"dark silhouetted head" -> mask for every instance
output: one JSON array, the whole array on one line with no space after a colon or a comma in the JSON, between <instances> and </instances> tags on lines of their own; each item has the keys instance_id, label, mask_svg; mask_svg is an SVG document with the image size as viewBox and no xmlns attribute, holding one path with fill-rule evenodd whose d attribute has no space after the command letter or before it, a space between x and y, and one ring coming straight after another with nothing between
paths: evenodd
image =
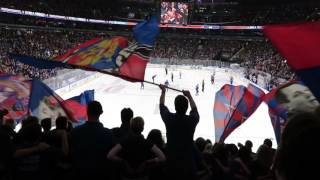
<instances>
[{"instance_id":1,"label":"dark silhouetted head","mask_svg":"<svg viewBox=\"0 0 320 180\"><path fill-rule=\"evenodd\" d=\"M41 130L41 126L38 124L32 123L34 124L30 124L23 128L22 135L22 136L24 140L25 141L29 143L34 143L38 141L39 139L40 141L41 133L42 133Z\"/></svg>"},{"instance_id":2,"label":"dark silhouetted head","mask_svg":"<svg viewBox=\"0 0 320 180\"><path fill-rule=\"evenodd\" d=\"M87 110L88 120L91 121L97 121L102 113L103 113L103 110L101 105L100 102L96 101L94 101L90 102L87 106Z\"/></svg>"},{"instance_id":3,"label":"dark silhouetted head","mask_svg":"<svg viewBox=\"0 0 320 180\"><path fill-rule=\"evenodd\" d=\"M62 129L66 130L68 126L68 119L64 116L59 116L56 120L56 128L58 129Z\"/></svg>"},{"instance_id":4,"label":"dark silhouetted head","mask_svg":"<svg viewBox=\"0 0 320 180\"><path fill-rule=\"evenodd\" d=\"M162 137L161 131L158 129L152 129L149 133L147 137L147 140L152 143L156 145L160 148L164 148L164 141Z\"/></svg>"},{"instance_id":5,"label":"dark silhouetted head","mask_svg":"<svg viewBox=\"0 0 320 180\"><path fill-rule=\"evenodd\" d=\"M43 128L44 132L46 132L50 131L50 130L52 126L51 122L51 118L44 118L46 119L42 119L41 122L41 127Z\"/></svg>"},{"instance_id":6,"label":"dark silhouetted head","mask_svg":"<svg viewBox=\"0 0 320 180\"><path fill-rule=\"evenodd\" d=\"M137 134L141 134L144 129L144 122L143 118L138 116L138 117L133 118L131 121L130 126L133 133Z\"/></svg>"},{"instance_id":7,"label":"dark silhouetted head","mask_svg":"<svg viewBox=\"0 0 320 180\"><path fill-rule=\"evenodd\" d=\"M177 114L186 114L186 112L188 108L188 101L186 97L182 95L178 95L175 99L174 103L175 105L175 109Z\"/></svg>"},{"instance_id":8,"label":"dark silhouetted head","mask_svg":"<svg viewBox=\"0 0 320 180\"><path fill-rule=\"evenodd\" d=\"M29 116L24 120L22 122L22 128L26 127L33 124L39 124L39 119L37 117L33 116Z\"/></svg>"},{"instance_id":9,"label":"dark silhouetted head","mask_svg":"<svg viewBox=\"0 0 320 180\"><path fill-rule=\"evenodd\" d=\"M198 148L200 152L203 152L207 143L205 139L201 137L199 137L195 140L195 144L197 148Z\"/></svg>"},{"instance_id":10,"label":"dark silhouetted head","mask_svg":"<svg viewBox=\"0 0 320 180\"><path fill-rule=\"evenodd\" d=\"M122 123L129 123L130 121L133 117L133 110L132 112L131 108L123 108L121 111L121 119Z\"/></svg>"},{"instance_id":11,"label":"dark silhouetted head","mask_svg":"<svg viewBox=\"0 0 320 180\"><path fill-rule=\"evenodd\" d=\"M269 139L265 139L263 144L264 144L270 148L272 148L272 141Z\"/></svg>"},{"instance_id":12,"label":"dark silhouetted head","mask_svg":"<svg viewBox=\"0 0 320 180\"><path fill-rule=\"evenodd\" d=\"M248 139L245 143L245 147L249 150L251 151L253 146L253 143L249 140Z\"/></svg>"},{"instance_id":13,"label":"dark silhouetted head","mask_svg":"<svg viewBox=\"0 0 320 180\"><path fill-rule=\"evenodd\" d=\"M319 154L320 150L320 145L319 141L320 137L320 122L319 117L311 113L302 113L294 116L289 120L282 134L280 143L277 154L275 166L276 170L284 179L291 180L310 179L314 179L314 177L318 177L318 166L314 166L320 162L320 158Z\"/></svg>"}]
</instances>

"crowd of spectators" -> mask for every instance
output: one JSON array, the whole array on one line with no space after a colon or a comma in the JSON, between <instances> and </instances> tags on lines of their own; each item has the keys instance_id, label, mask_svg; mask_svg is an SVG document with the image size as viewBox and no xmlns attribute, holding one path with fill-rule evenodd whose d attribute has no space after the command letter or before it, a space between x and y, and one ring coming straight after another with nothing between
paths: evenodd
<instances>
[{"instance_id":1,"label":"crowd of spectators","mask_svg":"<svg viewBox=\"0 0 320 180\"><path fill-rule=\"evenodd\" d=\"M150 131L146 139L141 133L144 129L144 124L153 122L143 120L143 116L138 116L129 108L124 108L121 112L122 125L118 128L108 129L100 122L100 116L104 111L102 105L96 101L89 103L87 107L88 122L73 129L67 118L60 116L56 120L48 119L41 119L31 116L22 121L22 127L17 133L14 129L14 119L2 119L9 112L5 110L0 110L0 180L10 179L14 180L27 179L80 179L141 180L157 180L170 179L201 180L226 179L231 180L283 180L318 179L316 163L320 161L318 141L314 141L320 138L320 126L319 111L297 114L290 119L283 131L280 143L276 152L270 139L265 139L256 152L252 151L253 143L249 140L243 144L235 144L213 143L200 137L194 140L194 131L200 119L197 107L189 91L183 91L183 95L178 95L175 100L175 113L170 112L165 103L166 86L160 85L162 92L160 98L160 114L166 128L167 142L164 141L161 132L157 129ZM190 103L191 113L186 113ZM55 126L51 127L53 121Z\"/></svg>"},{"instance_id":2,"label":"crowd of spectators","mask_svg":"<svg viewBox=\"0 0 320 180\"><path fill-rule=\"evenodd\" d=\"M246 70L246 77L251 80L249 77L253 76L257 77L260 72L269 74L271 77L268 82L267 89L272 88L284 82L291 80L296 77L290 69L285 60L272 46L268 41L227 40L219 39L212 40L212 39L178 39L169 38L171 39L161 38L156 43L156 47L153 53L153 57L161 58L184 59L211 60L219 60L232 62L235 60L243 66Z\"/></svg>"},{"instance_id":3,"label":"crowd of spectators","mask_svg":"<svg viewBox=\"0 0 320 180\"><path fill-rule=\"evenodd\" d=\"M280 2L272 4L272 2L269 3L266 1L258 4L253 3L251 4L244 5L236 3L231 3L213 4L207 3L202 5L200 4L194 7L192 17L190 20L191 23L198 24L204 24L211 23L216 24L249 25L263 25L267 24L296 22L320 20L319 8L320 10L320 3L318 2L311 3L303 2L282 3Z\"/></svg>"},{"instance_id":4,"label":"crowd of spectators","mask_svg":"<svg viewBox=\"0 0 320 180\"><path fill-rule=\"evenodd\" d=\"M253 75L258 76L259 72L265 72L271 75L270 81L268 82L267 89L271 89L277 86L281 83L294 79L295 75L287 64L285 59L275 50L269 42L265 41L260 41L258 42L251 42L247 43L244 49L239 54L239 58L243 60L241 64L246 68L246 74L247 78Z\"/></svg>"},{"instance_id":5,"label":"crowd of spectators","mask_svg":"<svg viewBox=\"0 0 320 180\"><path fill-rule=\"evenodd\" d=\"M60 0L56 0L38 1L34 0L26 1L12 1L4 0L0 2L0 6L11 8L39 12L50 14L78 17L94 19L113 20L121 18L134 20L137 19L142 19L151 12L154 12L156 8L155 8L154 4L146 3L138 2L140 3L126 1L126 2L117 1L109 2L111 1L93 0L85 0L76 3L72 1Z\"/></svg>"},{"instance_id":6,"label":"crowd of spectators","mask_svg":"<svg viewBox=\"0 0 320 180\"><path fill-rule=\"evenodd\" d=\"M153 53L153 57L165 58L184 59L192 59L209 60L216 59L219 54L233 54L240 50L241 46L241 42L239 41L212 40L210 39L199 39L177 38L167 38L159 38L156 42L155 50Z\"/></svg>"},{"instance_id":7,"label":"crowd of spectators","mask_svg":"<svg viewBox=\"0 0 320 180\"><path fill-rule=\"evenodd\" d=\"M310 20L318 20L320 17L319 12L320 6L319 2L309 3L299 2L272 4L252 4L245 5L233 2L220 4L218 3L195 3L195 5L189 4L190 8L189 10L190 14L188 22L195 24L204 24L208 23L221 24L244 25L263 25L271 23L284 23ZM76 3L71 1L59 0L36 1L34 0L25 1L15 0L4 0L0 2L0 6L24 10L34 11L46 13L95 19L112 20L140 20L150 13L156 12L160 13L160 5L155 1L130 1L126 0L114 2L98 0L86 0Z\"/></svg>"},{"instance_id":8,"label":"crowd of spectators","mask_svg":"<svg viewBox=\"0 0 320 180\"><path fill-rule=\"evenodd\" d=\"M57 74L57 69L47 70L41 70L21 63L10 58L10 53L17 54L32 56L37 58L50 59L63 54L68 50L76 46L76 45L98 36L98 34L94 33L87 32L85 33L73 31L68 31L64 32L58 31L48 31L28 29L20 29L0 28L0 58L1 62L0 67L1 72L12 74L17 74L22 75L26 77L34 77L42 79L46 79L53 76Z\"/></svg>"},{"instance_id":9,"label":"crowd of spectators","mask_svg":"<svg viewBox=\"0 0 320 180\"><path fill-rule=\"evenodd\" d=\"M154 51L151 56L155 58L166 58L178 60L180 59L203 60L220 60L224 61L237 62L247 69L247 76L261 72L269 73L272 77L269 83L273 86L277 86L279 77L282 82L290 80L294 78L294 74L290 70L285 61L276 51L269 42L265 41L240 40L214 39L174 37L166 37L165 35L159 37L156 42ZM0 68L2 72L13 74L19 74L28 77L36 77L42 79L46 79L55 75L57 70L39 70L11 59L9 55L11 53L33 56L38 58L49 59L56 57L63 54L68 50L87 40L97 37L108 36L104 33L89 31L84 32L69 30L63 30L49 29L45 30L35 29L11 28L1 28L0 35L0 55L1 63Z\"/></svg>"}]
</instances>

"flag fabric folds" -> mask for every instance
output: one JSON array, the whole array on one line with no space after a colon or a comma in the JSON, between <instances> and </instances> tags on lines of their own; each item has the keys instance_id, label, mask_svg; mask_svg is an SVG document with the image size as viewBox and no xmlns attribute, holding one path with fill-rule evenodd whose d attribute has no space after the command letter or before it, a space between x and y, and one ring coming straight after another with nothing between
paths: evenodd
<instances>
[{"instance_id":1,"label":"flag fabric folds","mask_svg":"<svg viewBox=\"0 0 320 180\"><path fill-rule=\"evenodd\" d=\"M280 106L279 105L275 97L276 93L282 86L278 87L280 88L276 88L272 90L267 94L265 96L263 100L268 105L268 109L271 122L275 134L276 140L279 145L280 141L280 140L283 127L284 128L288 113L287 110Z\"/></svg>"},{"instance_id":2,"label":"flag fabric folds","mask_svg":"<svg viewBox=\"0 0 320 180\"><path fill-rule=\"evenodd\" d=\"M60 97L52 90L49 87L39 80L33 79L32 82L31 92L30 96L29 107L30 115L38 117L39 119L50 118L53 120L60 116L65 116L69 118L70 120L75 121L74 117L72 115L71 110L66 107L63 103L63 99Z\"/></svg>"},{"instance_id":3,"label":"flag fabric folds","mask_svg":"<svg viewBox=\"0 0 320 180\"><path fill-rule=\"evenodd\" d=\"M264 100L269 108L269 113L270 117L274 130L278 144L280 141L281 134L289 118L301 112L311 112L315 110L319 105L319 103L310 91L308 87L304 85L301 81L291 81L280 86L272 90L267 94L265 95Z\"/></svg>"},{"instance_id":4,"label":"flag fabric folds","mask_svg":"<svg viewBox=\"0 0 320 180\"><path fill-rule=\"evenodd\" d=\"M37 116L40 120L46 118L50 118L54 121L58 116L67 116L71 120L76 123L85 121L87 118L86 108L88 103L94 100L94 90L89 90L84 92L78 96L73 97L67 100L61 99L57 94L41 81L35 79L29 80L18 76L4 75L0 75L0 109L7 109L10 113L4 118L8 118L16 120L19 124L27 115Z\"/></svg>"},{"instance_id":5,"label":"flag fabric folds","mask_svg":"<svg viewBox=\"0 0 320 180\"><path fill-rule=\"evenodd\" d=\"M272 43L287 61L288 63L305 84L312 92L320 102L320 86L318 82L320 81L320 44L319 46L320 38L320 21L315 22L311 22L295 24L277 25L270 25L264 26L263 30L266 35L271 41Z\"/></svg>"},{"instance_id":6,"label":"flag fabric folds","mask_svg":"<svg viewBox=\"0 0 320 180\"><path fill-rule=\"evenodd\" d=\"M149 59L154 44L155 38L159 33L158 19L154 16L149 19L138 24L133 29L133 34L136 41L132 43L129 43L126 38L119 36L104 38L97 38L86 42L70 50L65 54L52 60L46 60L20 55L10 55L15 59L29 65L39 68L49 69L58 67L69 68L77 68L94 71L93 70L106 72L112 75L117 76L130 81L143 81L144 79L145 69Z\"/></svg>"},{"instance_id":7,"label":"flag fabric folds","mask_svg":"<svg viewBox=\"0 0 320 180\"><path fill-rule=\"evenodd\" d=\"M6 117L7 118L13 119L19 122L28 114L28 106L30 95L31 81L21 77L2 74L0 76L0 109L6 109L10 112L9 113Z\"/></svg>"},{"instance_id":8,"label":"flag fabric folds","mask_svg":"<svg viewBox=\"0 0 320 180\"><path fill-rule=\"evenodd\" d=\"M223 135L226 127L231 118L232 115L235 109L235 108L243 95L245 90L245 86L234 86L226 84L217 92L215 96L214 111L215 134L215 142L219 142Z\"/></svg>"},{"instance_id":9,"label":"flag fabric folds","mask_svg":"<svg viewBox=\"0 0 320 180\"><path fill-rule=\"evenodd\" d=\"M73 97L64 101L63 100L63 105L68 108L71 115L75 121L74 123L82 123L88 119L87 116L87 106L90 102L94 101L94 90L89 90L85 91L78 96Z\"/></svg>"},{"instance_id":10,"label":"flag fabric folds","mask_svg":"<svg viewBox=\"0 0 320 180\"><path fill-rule=\"evenodd\" d=\"M261 103L264 95L264 92L255 86L251 84L248 85L248 87L242 86L236 86L225 84L216 94L214 108L215 135L216 142L223 142L233 131L250 117L258 107Z\"/></svg>"}]
</instances>

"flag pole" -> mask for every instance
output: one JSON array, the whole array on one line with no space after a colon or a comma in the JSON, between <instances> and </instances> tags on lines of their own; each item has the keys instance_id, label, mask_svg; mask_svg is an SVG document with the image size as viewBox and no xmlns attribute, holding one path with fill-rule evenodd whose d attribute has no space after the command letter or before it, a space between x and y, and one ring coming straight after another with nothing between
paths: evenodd
<instances>
[{"instance_id":1,"label":"flag pole","mask_svg":"<svg viewBox=\"0 0 320 180\"><path fill-rule=\"evenodd\" d=\"M146 82L146 83L158 86L161 84L158 84L148 81L135 78L119 74L115 72L105 70L101 69L98 69L90 67L83 66L72 64L63 63L58 61L54 62L50 61L51 60L42 59L43 62L50 63L59 63L59 67L67 68L68 69L80 69L88 71L97 72L101 72L99 73L110 75L124 79L135 82ZM39 59L31 56L27 56L21 55L10 54L11 57L15 59L18 57L31 57L37 59ZM182 90L176 89L171 87L165 86L167 88L178 92L182 92ZM26 64L33 66L30 62L23 62ZM47 66L43 69L50 69Z\"/></svg>"},{"instance_id":2,"label":"flag pole","mask_svg":"<svg viewBox=\"0 0 320 180\"><path fill-rule=\"evenodd\" d=\"M167 86L165 86L165 88L170 89L174 91L180 92L184 92L181 90L177 89ZM160 84L155 83L148 81L144 80L143 82L147 82L146 83L158 86L160 86Z\"/></svg>"},{"instance_id":3,"label":"flag pole","mask_svg":"<svg viewBox=\"0 0 320 180\"><path fill-rule=\"evenodd\" d=\"M160 86L160 84L154 83L150 81L143 80L143 81L142 80L127 76L123 75L108 71L101 69L96 69L94 68L81 66L72 64L68 64L68 66L71 66L73 68L81 69L89 71L94 71L104 74L110 75L124 79L131 80L129 81L144 82L150 84L158 86ZM178 89L166 86L165 87L165 88L178 92L183 92L183 91Z\"/></svg>"}]
</instances>

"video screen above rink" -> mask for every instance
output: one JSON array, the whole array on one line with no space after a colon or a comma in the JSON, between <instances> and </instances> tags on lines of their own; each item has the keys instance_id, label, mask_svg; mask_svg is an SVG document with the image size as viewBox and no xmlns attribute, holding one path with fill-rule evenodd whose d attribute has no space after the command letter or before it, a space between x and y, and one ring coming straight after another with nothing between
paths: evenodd
<instances>
[{"instance_id":1,"label":"video screen above rink","mask_svg":"<svg viewBox=\"0 0 320 180\"><path fill-rule=\"evenodd\" d=\"M161 2L161 23L166 24L185 25L187 25L188 21L188 5L187 3L179 2Z\"/></svg>"}]
</instances>

